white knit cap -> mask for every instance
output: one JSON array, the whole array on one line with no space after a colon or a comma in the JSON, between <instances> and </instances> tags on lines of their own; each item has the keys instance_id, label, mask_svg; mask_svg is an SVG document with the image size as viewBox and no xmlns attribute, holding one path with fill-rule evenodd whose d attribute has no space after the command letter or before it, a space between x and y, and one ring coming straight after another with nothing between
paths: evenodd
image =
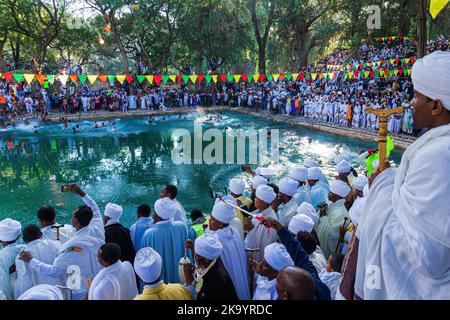
<instances>
[{"instance_id":1,"label":"white knit cap","mask_svg":"<svg viewBox=\"0 0 450 320\"><path fill-rule=\"evenodd\" d=\"M112 219L119 220L123 212L123 208L120 206L116 204L112 203L108 203L105 208L104 215Z\"/></svg>"},{"instance_id":2,"label":"white knit cap","mask_svg":"<svg viewBox=\"0 0 450 320\"><path fill-rule=\"evenodd\" d=\"M209 260L213 260L217 258L221 255L222 249L222 245L220 241L216 236L208 234L204 234L197 238L194 245L195 253Z\"/></svg>"},{"instance_id":3,"label":"white knit cap","mask_svg":"<svg viewBox=\"0 0 450 320\"><path fill-rule=\"evenodd\" d=\"M167 220L173 218L177 212L177 207L174 201L167 197L164 198L160 199L159 199L155 202L154 206L155 212L158 216L165 220Z\"/></svg>"},{"instance_id":4,"label":"white knit cap","mask_svg":"<svg viewBox=\"0 0 450 320\"><path fill-rule=\"evenodd\" d=\"M243 180L236 178L234 178L230 180L229 185L229 190L233 193L237 195L242 195L245 189L245 184Z\"/></svg>"},{"instance_id":5,"label":"white knit cap","mask_svg":"<svg viewBox=\"0 0 450 320\"><path fill-rule=\"evenodd\" d=\"M268 181L267 179L261 176L257 175L253 177L252 183L252 187L253 189L257 189L259 185L267 185Z\"/></svg>"},{"instance_id":6,"label":"white knit cap","mask_svg":"<svg viewBox=\"0 0 450 320\"><path fill-rule=\"evenodd\" d=\"M350 186L346 183L340 180L335 180L331 182L330 183L330 191L335 194L343 198L345 198L351 191L351 190Z\"/></svg>"},{"instance_id":7,"label":"white knit cap","mask_svg":"<svg viewBox=\"0 0 450 320\"><path fill-rule=\"evenodd\" d=\"M276 242L268 245L264 248L264 258L271 268L276 269L274 270L279 271L286 266L290 266L294 265L294 263L286 248L283 244L277 243Z\"/></svg>"},{"instance_id":8,"label":"white knit cap","mask_svg":"<svg viewBox=\"0 0 450 320\"><path fill-rule=\"evenodd\" d=\"M291 219L288 225L288 230L295 235L302 231L305 231L310 233L313 229L315 224L313 220L308 216L304 214L297 214Z\"/></svg>"},{"instance_id":9,"label":"white knit cap","mask_svg":"<svg viewBox=\"0 0 450 320\"><path fill-rule=\"evenodd\" d=\"M267 204L271 204L276 197L276 195L272 187L271 187L267 185L260 185L256 190L256 197Z\"/></svg>"},{"instance_id":10,"label":"white knit cap","mask_svg":"<svg viewBox=\"0 0 450 320\"><path fill-rule=\"evenodd\" d=\"M337 164L336 169L338 173L349 173L351 170L351 166L348 162L347 160L342 160Z\"/></svg>"},{"instance_id":11,"label":"white knit cap","mask_svg":"<svg viewBox=\"0 0 450 320\"><path fill-rule=\"evenodd\" d=\"M279 183L279 192L291 197L295 194L297 190L299 185L298 182L288 177L284 177Z\"/></svg>"},{"instance_id":12,"label":"white knit cap","mask_svg":"<svg viewBox=\"0 0 450 320\"><path fill-rule=\"evenodd\" d=\"M162 261L161 257L157 251L150 247L146 247L139 250L136 254L134 261L134 268L136 273L143 281L147 283L151 283L155 281L160 277L162 268Z\"/></svg>"},{"instance_id":13,"label":"white knit cap","mask_svg":"<svg viewBox=\"0 0 450 320\"><path fill-rule=\"evenodd\" d=\"M355 178L354 178L352 182L352 184L355 189L359 191L363 191L364 187L368 184L368 178L364 176L359 176Z\"/></svg>"},{"instance_id":14,"label":"white knit cap","mask_svg":"<svg viewBox=\"0 0 450 320\"><path fill-rule=\"evenodd\" d=\"M235 218L235 215L236 209L227 204L227 203L230 203L234 205L237 205L236 200L230 195L226 195L228 196L222 197L221 199L217 198L211 214L215 219L223 223L228 224ZM226 203L224 201L228 202Z\"/></svg>"},{"instance_id":15,"label":"white knit cap","mask_svg":"<svg viewBox=\"0 0 450 320\"><path fill-rule=\"evenodd\" d=\"M21 232L21 223L18 221L8 218L5 219L1 221L0 222L0 241L8 242L16 240L19 236Z\"/></svg>"},{"instance_id":16,"label":"white knit cap","mask_svg":"<svg viewBox=\"0 0 450 320\"><path fill-rule=\"evenodd\" d=\"M305 167L297 166L292 168L291 168L288 175L290 178L299 182L304 182L308 177L308 169Z\"/></svg>"},{"instance_id":17,"label":"white knit cap","mask_svg":"<svg viewBox=\"0 0 450 320\"><path fill-rule=\"evenodd\" d=\"M317 167L313 167L308 169L308 175L307 179L310 180L319 180L322 175L322 171Z\"/></svg>"}]
</instances>

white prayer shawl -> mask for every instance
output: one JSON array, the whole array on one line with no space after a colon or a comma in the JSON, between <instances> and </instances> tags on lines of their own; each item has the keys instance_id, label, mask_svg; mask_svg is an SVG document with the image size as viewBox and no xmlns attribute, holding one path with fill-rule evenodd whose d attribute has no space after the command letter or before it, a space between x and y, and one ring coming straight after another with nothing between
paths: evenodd
<instances>
[{"instance_id":1,"label":"white prayer shawl","mask_svg":"<svg viewBox=\"0 0 450 320\"><path fill-rule=\"evenodd\" d=\"M450 299L450 217L448 213L450 206L450 180L445 173L450 172L450 125L446 125L431 130L410 145L404 154L399 169L387 169L377 177L371 188L361 220L357 230L357 235L360 240L355 289L355 293L363 299ZM373 266L377 266L380 282L373 284L374 270Z\"/></svg>"},{"instance_id":2,"label":"white prayer shawl","mask_svg":"<svg viewBox=\"0 0 450 320\"><path fill-rule=\"evenodd\" d=\"M311 204L311 193L309 189L308 189L306 185L301 185L303 186L299 186L296 193L295 193L293 197L296 201L298 205L301 205L301 203L306 202Z\"/></svg>"},{"instance_id":3,"label":"white prayer shawl","mask_svg":"<svg viewBox=\"0 0 450 320\"><path fill-rule=\"evenodd\" d=\"M318 273L320 273L326 266L327 261L324 255L320 249L318 246L316 250L309 256L309 260L312 262Z\"/></svg>"},{"instance_id":4,"label":"white prayer shawl","mask_svg":"<svg viewBox=\"0 0 450 320\"><path fill-rule=\"evenodd\" d=\"M75 234L76 230L70 225L64 225L64 227L59 228L60 238L59 242L63 243L66 242L69 238ZM54 228L50 228L53 226L48 226L41 229L42 235L41 239L56 240L56 229Z\"/></svg>"},{"instance_id":5,"label":"white prayer shawl","mask_svg":"<svg viewBox=\"0 0 450 320\"><path fill-rule=\"evenodd\" d=\"M89 290L88 300L133 300L138 294L138 292L134 270L132 266L128 261L123 262L119 261L112 265L101 270L95 277Z\"/></svg>"},{"instance_id":6,"label":"white prayer shawl","mask_svg":"<svg viewBox=\"0 0 450 320\"><path fill-rule=\"evenodd\" d=\"M283 204L282 208L278 210L278 219L280 223L284 226L287 226L294 215L298 214L297 213L298 203L297 205L296 199L292 198L285 204Z\"/></svg>"},{"instance_id":7,"label":"white prayer shawl","mask_svg":"<svg viewBox=\"0 0 450 320\"><path fill-rule=\"evenodd\" d=\"M51 300L64 300L64 298L63 294L60 289L52 285L43 284L32 287L16 299L19 300L46 300L44 301Z\"/></svg>"},{"instance_id":8,"label":"white prayer shawl","mask_svg":"<svg viewBox=\"0 0 450 320\"><path fill-rule=\"evenodd\" d=\"M227 227L216 231L215 233L218 237L222 245L221 259L225 267L228 272L233 283L237 294L240 300L250 300L249 277L247 260L244 242L239 231L231 225Z\"/></svg>"},{"instance_id":9,"label":"white prayer shawl","mask_svg":"<svg viewBox=\"0 0 450 320\"><path fill-rule=\"evenodd\" d=\"M326 268L324 268L319 274L319 276L321 280L330 290L331 299L335 301L336 294L340 285L341 279L341 273L335 272L327 272Z\"/></svg>"},{"instance_id":10,"label":"white prayer shawl","mask_svg":"<svg viewBox=\"0 0 450 320\"><path fill-rule=\"evenodd\" d=\"M256 287L253 296L253 300L277 300L278 297L276 288L277 278L270 280L266 277L259 275L258 276L256 280Z\"/></svg>"},{"instance_id":11,"label":"white prayer shawl","mask_svg":"<svg viewBox=\"0 0 450 320\"><path fill-rule=\"evenodd\" d=\"M345 217L349 218L348 212L346 208L344 207L345 199L341 199L329 205L328 211L326 216L321 217L315 227L316 232L319 240L321 249L324 254L325 258L328 258L330 254L335 252L339 239L340 234L338 229L343 225Z\"/></svg>"},{"instance_id":12,"label":"white prayer shawl","mask_svg":"<svg viewBox=\"0 0 450 320\"><path fill-rule=\"evenodd\" d=\"M9 275L9 268L13 265L18 254L23 249L24 245L18 245L14 243L14 244L9 245L4 248L0 250L0 293L2 292L6 299L12 300L13 296L13 289L17 275L16 273Z\"/></svg>"},{"instance_id":13,"label":"white prayer shawl","mask_svg":"<svg viewBox=\"0 0 450 320\"><path fill-rule=\"evenodd\" d=\"M249 252L248 256L253 258L258 263L262 262L264 255L264 250L266 246L272 243L277 241L278 238L276 230L272 228L267 228L254 218L253 220L255 227L249 232L245 240L246 248L259 249L259 251L255 252ZM264 218L269 217L275 219L277 219L276 215L272 207L268 207L267 209L262 212L258 213L257 209L253 213L257 214Z\"/></svg>"},{"instance_id":14,"label":"white prayer shawl","mask_svg":"<svg viewBox=\"0 0 450 320\"><path fill-rule=\"evenodd\" d=\"M15 263L16 265L17 279L14 286L14 296L16 300L19 297L26 291L32 287L43 284L54 285L54 286L58 285L65 286L65 284L62 277L53 277L43 274L38 273L30 268L29 264L16 257ZM27 244L24 249L25 251L29 251L33 257L45 263L52 265L59 254L61 244L57 241L41 239L37 239Z\"/></svg>"}]
</instances>

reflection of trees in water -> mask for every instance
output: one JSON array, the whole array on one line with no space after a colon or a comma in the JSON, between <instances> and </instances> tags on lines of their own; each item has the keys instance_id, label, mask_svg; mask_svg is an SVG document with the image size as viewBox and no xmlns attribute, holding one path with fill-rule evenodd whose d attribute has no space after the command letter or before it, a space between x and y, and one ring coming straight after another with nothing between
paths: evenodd
<instances>
[{"instance_id":1,"label":"reflection of trees in water","mask_svg":"<svg viewBox=\"0 0 450 320\"><path fill-rule=\"evenodd\" d=\"M113 174L120 174L126 172L128 179L141 177L146 170L156 164L158 158L169 158L173 146L170 136L166 136L160 132L149 132L125 136L115 135L99 137L77 137L69 139L53 138L31 139L27 138L19 139L19 143L11 150L2 150L0 154L0 190L14 189L19 185L30 186L37 185L49 180L49 177L54 176L57 182L65 182L69 178L76 178L76 181L89 181L97 177L104 178ZM115 163L114 168L102 168L102 159ZM138 148L140 152L140 158L137 153Z\"/></svg>"}]
</instances>

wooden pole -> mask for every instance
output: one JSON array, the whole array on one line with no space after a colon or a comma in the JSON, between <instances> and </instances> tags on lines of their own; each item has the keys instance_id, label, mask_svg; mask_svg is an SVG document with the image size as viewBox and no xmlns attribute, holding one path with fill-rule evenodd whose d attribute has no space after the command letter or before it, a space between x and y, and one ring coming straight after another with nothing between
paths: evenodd
<instances>
[{"instance_id":1,"label":"wooden pole","mask_svg":"<svg viewBox=\"0 0 450 320\"><path fill-rule=\"evenodd\" d=\"M378 145L379 155L379 167L380 171L384 171L385 169L386 152L387 142L387 124L389 116L397 114L400 114L404 112L404 107L399 107L392 109L388 110L380 109L367 108L365 113L375 114L379 119L379 132L378 141L379 147Z\"/></svg>"}]
</instances>

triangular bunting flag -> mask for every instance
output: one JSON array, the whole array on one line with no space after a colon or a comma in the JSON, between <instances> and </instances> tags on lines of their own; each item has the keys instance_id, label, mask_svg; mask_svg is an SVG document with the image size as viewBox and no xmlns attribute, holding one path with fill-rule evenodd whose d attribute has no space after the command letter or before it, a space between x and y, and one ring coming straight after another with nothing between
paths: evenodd
<instances>
[{"instance_id":1,"label":"triangular bunting flag","mask_svg":"<svg viewBox=\"0 0 450 320\"><path fill-rule=\"evenodd\" d=\"M305 78L305 74L302 72L298 74L298 77L301 79L299 80L303 80Z\"/></svg>"},{"instance_id":2,"label":"triangular bunting flag","mask_svg":"<svg viewBox=\"0 0 450 320\"><path fill-rule=\"evenodd\" d=\"M87 77L90 83L93 84L94 84L98 76L99 75L87 75Z\"/></svg>"},{"instance_id":3,"label":"triangular bunting flag","mask_svg":"<svg viewBox=\"0 0 450 320\"><path fill-rule=\"evenodd\" d=\"M177 81L177 83L181 83L182 79L182 76L178 74L176 77Z\"/></svg>"},{"instance_id":4,"label":"triangular bunting flag","mask_svg":"<svg viewBox=\"0 0 450 320\"><path fill-rule=\"evenodd\" d=\"M403 75L403 69L399 69L399 75Z\"/></svg>"},{"instance_id":5,"label":"triangular bunting flag","mask_svg":"<svg viewBox=\"0 0 450 320\"><path fill-rule=\"evenodd\" d=\"M316 79L317 75L317 73L311 73L312 80L314 81Z\"/></svg>"},{"instance_id":6,"label":"triangular bunting flag","mask_svg":"<svg viewBox=\"0 0 450 320\"><path fill-rule=\"evenodd\" d=\"M146 75L146 78L149 83L149 84L153 84L154 76L152 75Z\"/></svg>"},{"instance_id":7,"label":"triangular bunting flag","mask_svg":"<svg viewBox=\"0 0 450 320\"><path fill-rule=\"evenodd\" d=\"M107 75L99 75L98 78L99 79L101 83L105 83L107 79Z\"/></svg>"},{"instance_id":8,"label":"triangular bunting flag","mask_svg":"<svg viewBox=\"0 0 450 320\"><path fill-rule=\"evenodd\" d=\"M146 78L145 75L137 75L137 77L138 83L142 84L142 83L145 79Z\"/></svg>"},{"instance_id":9,"label":"triangular bunting flag","mask_svg":"<svg viewBox=\"0 0 450 320\"><path fill-rule=\"evenodd\" d=\"M223 84L224 83L227 81L227 76L225 74L221 74L219 77Z\"/></svg>"},{"instance_id":10,"label":"triangular bunting flag","mask_svg":"<svg viewBox=\"0 0 450 320\"><path fill-rule=\"evenodd\" d=\"M78 77L80 82L84 85L87 79L87 76L85 75L79 75L79 77ZM49 82L53 84L53 83L50 78L51 76L52 75L47 75L47 78ZM53 79L54 81L54 77L53 75Z\"/></svg>"},{"instance_id":11,"label":"triangular bunting flag","mask_svg":"<svg viewBox=\"0 0 450 320\"><path fill-rule=\"evenodd\" d=\"M241 78L242 78L243 81L248 81L248 77L247 74L242 74Z\"/></svg>"},{"instance_id":12,"label":"triangular bunting flag","mask_svg":"<svg viewBox=\"0 0 450 320\"><path fill-rule=\"evenodd\" d=\"M293 76L292 77L295 82L298 78L299 74L295 73L291 75Z\"/></svg>"},{"instance_id":13,"label":"triangular bunting flag","mask_svg":"<svg viewBox=\"0 0 450 320\"><path fill-rule=\"evenodd\" d=\"M360 72L359 71L355 71L354 73L354 77L357 78L359 78Z\"/></svg>"},{"instance_id":14,"label":"triangular bunting flag","mask_svg":"<svg viewBox=\"0 0 450 320\"><path fill-rule=\"evenodd\" d=\"M169 76L167 75L163 75L162 77L162 81L165 85L168 81L169 79Z\"/></svg>"},{"instance_id":15,"label":"triangular bunting flag","mask_svg":"<svg viewBox=\"0 0 450 320\"><path fill-rule=\"evenodd\" d=\"M367 78L369 76L370 72L371 71L365 71L364 73L364 77Z\"/></svg>"},{"instance_id":16,"label":"triangular bunting flag","mask_svg":"<svg viewBox=\"0 0 450 320\"><path fill-rule=\"evenodd\" d=\"M201 84L205 77L205 76L201 74L196 76L199 78L197 80L199 84Z\"/></svg>"},{"instance_id":17,"label":"triangular bunting flag","mask_svg":"<svg viewBox=\"0 0 450 320\"><path fill-rule=\"evenodd\" d=\"M354 72L349 72L348 76L349 76L350 79L352 79L354 74Z\"/></svg>"},{"instance_id":18,"label":"triangular bunting flag","mask_svg":"<svg viewBox=\"0 0 450 320\"><path fill-rule=\"evenodd\" d=\"M330 80L333 79L333 73L331 72L332 73L328 73L328 77Z\"/></svg>"},{"instance_id":19,"label":"triangular bunting flag","mask_svg":"<svg viewBox=\"0 0 450 320\"><path fill-rule=\"evenodd\" d=\"M411 63L414 63L415 62L415 58L413 56L410 60Z\"/></svg>"},{"instance_id":20,"label":"triangular bunting flag","mask_svg":"<svg viewBox=\"0 0 450 320\"><path fill-rule=\"evenodd\" d=\"M232 82L234 78L233 79L233 75L229 74L228 76L227 74L227 80L228 82Z\"/></svg>"},{"instance_id":21,"label":"triangular bunting flag","mask_svg":"<svg viewBox=\"0 0 450 320\"><path fill-rule=\"evenodd\" d=\"M44 74L36 74L36 77L37 81L40 83L41 87L46 78L46 75Z\"/></svg>"},{"instance_id":22,"label":"triangular bunting flag","mask_svg":"<svg viewBox=\"0 0 450 320\"><path fill-rule=\"evenodd\" d=\"M74 74L70 75L69 76L70 79L75 85L78 81L78 75Z\"/></svg>"},{"instance_id":23,"label":"triangular bunting flag","mask_svg":"<svg viewBox=\"0 0 450 320\"><path fill-rule=\"evenodd\" d=\"M176 80L177 76L175 75L170 75L169 78L173 83L176 83Z\"/></svg>"},{"instance_id":24,"label":"triangular bunting flag","mask_svg":"<svg viewBox=\"0 0 450 320\"><path fill-rule=\"evenodd\" d=\"M238 83L241 77L241 75L237 75L239 74L235 75L234 74L234 79L236 83Z\"/></svg>"},{"instance_id":25,"label":"triangular bunting flag","mask_svg":"<svg viewBox=\"0 0 450 320\"><path fill-rule=\"evenodd\" d=\"M348 78L349 73L348 72L344 72L344 78Z\"/></svg>"},{"instance_id":26,"label":"triangular bunting flag","mask_svg":"<svg viewBox=\"0 0 450 320\"><path fill-rule=\"evenodd\" d=\"M280 79L282 82L285 78L286 77L285 73L281 73L280 75Z\"/></svg>"},{"instance_id":27,"label":"triangular bunting flag","mask_svg":"<svg viewBox=\"0 0 450 320\"><path fill-rule=\"evenodd\" d=\"M267 79L268 81L272 81L274 79L272 74L267 74Z\"/></svg>"},{"instance_id":28,"label":"triangular bunting flag","mask_svg":"<svg viewBox=\"0 0 450 320\"><path fill-rule=\"evenodd\" d=\"M273 78L275 82L277 82L280 76L280 74L273 74Z\"/></svg>"},{"instance_id":29,"label":"triangular bunting flag","mask_svg":"<svg viewBox=\"0 0 450 320\"><path fill-rule=\"evenodd\" d=\"M253 81L256 82L257 82L259 78L259 74L254 74L253 77Z\"/></svg>"},{"instance_id":30,"label":"triangular bunting flag","mask_svg":"<svg viewBox=\"0 0 450 320\"><path fill-rule=\"evenodd\" d=\"M266 74L263 74L259 75L259 78L260 82L264 82L266 76L264 75Z\"/></svg>"},{"instance_id":31,"label":"triangular bunting flag","mask_svg":"<svg viewBox=\"0 0 450 320\"><path fill-rule=\"evenodd\" d=\"M405 62L408 63L410 62L410 58L405 58Z\"/></svg>"},{"instance_id":32,"label":"triangular bunting flag","mask_svg":"<svg viewBox=\"0 0 450 320\"><path fill-rule=\"evenodd\" d=\"M395 59L390 59L390 64L393 64L395 61Z\"/></svg>"},{"instance_id":33,"label":"triangular bunting flag","mask_svg":"<svg viewBox=\"0 0 450 320\"><path fill-rule=\"evenodd\" d=\"M375 73L372 69L369 74L371 78L374 77Z\"/></svg>"},{"instance_id":34,"label":"triangular bunting flag","mask_svg":"<svg viewBox=\"0 0 450 320\"><path fill-rule=\"evenodd\" d=\"M189 77L193 84L195 84L197 80L198 76L196 75L190 75L190 77Z\"/></svg>"},{"instance_id":35,"label":"triangular bunting flag","mask_svg":"<svg viewBox=\"0 0 450 320\"><path fill-rule=\"evenodd\" d=\"M324 73L320 72L318 74L319 79L321 80L323 76L323 74Z\"/></svg>"},{"instance_id":36,"label":"triangular bunting flag","mask_svg":"<svg viewBox=\"0 0 450 320\"><path fill-rule=\"evenodd\" d=\"M22 73L14 73L13 76L14 78L18 83L22 81L24 76L24 74Z\"/></svg>"},{"instance_id":37,"label":"triangular bunting flag","mask_svg":"<svg viewBox=\"0 0 450 320\"><path fill-rule=\"evenodd\" d=\"M292 76L290 73L286 73L285 76L285 80L286 78L289 82L291 80ZM280 76L281 78L281 75Z\"/></svg>"},{"instance_id":38,"label":"triangular bunting flag","mask_svg":"<svg viewBox=\"0 0 450 320\"><path fill-rule=\"evenodd\" d=\"M29 85L31 84L35 76L34 74L24 74L24 77L26 81Z\"/></svg>"},{"instance_id":39,"label":"triangular bunting flag","mask_svg":"<svg viewBox=\"0 0 450 320\"><path fill-rule=\"evenodd\" d=\"M210 84L211 82L212 76L210 75L206 75L205 78L207 83Z\"/></svg>"},{"instance_id":40,"label":"triangular bunting flag","mask_svg":"<svg viewBox=\"0 0 450 320\"><path fill-rule=\"evenodd\" d=\"M394 70L390 70L389 72L389 76L393 76L394 74Z\"/></svg>"},{"instance_id":41,"label":"triangular bunting flag","mask_svg":"<svg viewBox=\"0 0 450 320\"><path fill-rule=\"evenodd\" d=\"M187 75L182 75L183 80L186 85L189 81L190 77Z\"/></svg>"},{"instance_id":42,"label":"triangular bunting flag","mask_svg":"<svg viewBox=\"0 0 450 320\"><path fill-rule=\"evenodd\" d=\"M126 78L125 78L128 83L131 84L132 80L133 80L133 76L131 75L126 75Z\"/></svg>"},{"instance_id":43,"label":"triangular bunting flag","mask_svg":"<svg viewBox=\"0 0 450 320\"><path fill-rule=\"evenodd\" d=\"M397 76L399 72L399 70L397 69L394 70L394 75Z\"/></svg>"},{"instance_id":44,"label":"triangular bunting flag","mask_svg":"<svg viewBox=\"0 0 450 320\"><path fill-rule=\"evenodd\" d=\"M64 85L66 85L68 79L68 75L64 75L66 74L62 75L58 75L58 80Z\"/></svg>"},{"instance_id":45,"label":"triangular bunting flag","mask_svg":"<svg viewBox=\"0 0 450 320\"><path fill-rule=\"evenodd\" d=\"M154 75L154 78L155 84L159 86L161 81L162 81L162 75Z\"/></svg>"},{"instance_id":46,"label":"triangular bunting flag","mask_svg":"<svg viewBox=\"0 0 450 320\"><path fill-rule=\"evenodd\" d=\"M116 75L116 77L120 84L123 84L124 80L125 82L126 75Z\"/></svg>"},{"instance_id":47,"label":"triangular bunting flag","mask_svg":"<svg viewBox=\"0 0 450 320\"><path fill-rule=\"evenodd\" d=\"M214 83L217 83L218 79L218 76L216 75L212 75L212 79Z\"/></svg>"},{"instance_id":48,"label":"triangular bunting flag","mask_svg":"<svg viewBox=\"0 0 450 320\"><path fill-rule=\"evenodd\" d=\"M381 61L377 61L377 66L380 66L382 62Z\"/></svg>"},{"instance_id":49,"label":"triangular bunting flag","mask_svg":"<svg viewBox=\"0 0 450 320\"><path fill-rule=\"evenodd\" d=\"M10 83L13 77L13 74L11 73L4 73L3 76L9 84L9 81Z\"/></svg>"}]
</instances>

